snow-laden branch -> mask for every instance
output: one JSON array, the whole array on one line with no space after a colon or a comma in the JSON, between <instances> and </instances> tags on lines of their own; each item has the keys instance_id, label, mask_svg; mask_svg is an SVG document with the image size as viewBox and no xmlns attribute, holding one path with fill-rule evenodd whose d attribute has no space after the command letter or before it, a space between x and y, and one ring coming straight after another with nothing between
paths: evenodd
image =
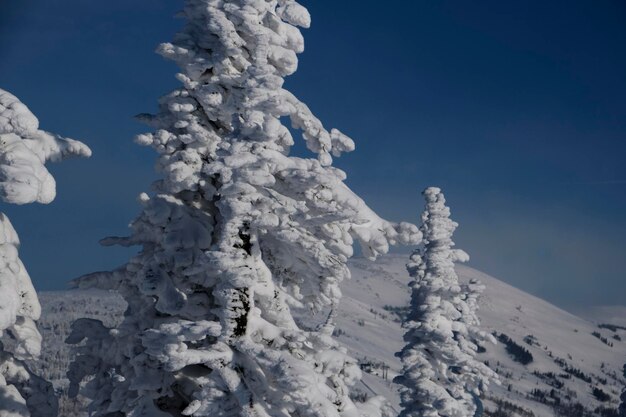
<instances>
[{"instance_id":1,"label":"snow-laden branch","mask_svg":"<svg viewBox=\"0 0 626 417\"><path fill-rule=\"evenodd\" d=\"M87 146L77 141L60 137L39 129L39 122L29 109L14 96L6 91L0 89L0 197L6 202L17 204L23 204L35 202L48 203L52 201L56 194L56 185L54 179L44 165L48 161L56 162L72 156L90 157L91 151Z\"/></svg>"}]
</instances>

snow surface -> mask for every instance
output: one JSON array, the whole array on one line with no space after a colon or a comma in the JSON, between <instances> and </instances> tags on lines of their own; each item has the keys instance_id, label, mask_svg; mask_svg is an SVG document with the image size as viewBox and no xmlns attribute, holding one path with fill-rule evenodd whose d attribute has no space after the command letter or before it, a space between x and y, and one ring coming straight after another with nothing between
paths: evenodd
<instances>
[{"instance_id":1,"label":"snow surface","mask_svg":"<svg viewBox=\"0 0 626 417\"><path fill-rule=\"evenodd\" d=\"M515 362L501 343L479 356L499 371L502 381L501 387L492 386L488 396L508 401L530 411L537 417L551 417L555 415L551 407L526 397L532 389L548 390L553 389L545 380L533 375L533 371L566 374L553 360L558 357L588 375L593 375L591 385L573 376L568 379L557 377L565 385L557 390L559 395L577 395L573 400L592 410L599 406L616 408L618 395L625 382L620 375L626 359L626 332L600 329L593 323L573 315L537 298L467 266L461 266L456 269L462 280L479 278L486 287L478 312L484 329L506 334L533 353L534 361L525 366ZM351 260L350 267L353 278L342 285L344 297L336 317L336 336L364 366L363 381L357 388L360 393L367 396L382 395L391 400L395 411L399 411L397 385L391 382L401 369L400 362L393 354L403 347L403 332L396 314L387 306L400 307L408 305L409 295L406 284L410 279L404 267L409 255L387 255L372 263L364 259ZM40 328L44 337L43 360L39 373L54 381L57 389L66 392L67 381L61 378L70 356L68 347L62 344L69 331L69 321L82 316L96 318L110 325L118 321L125 307L123 300L113 293L93 291L41 293L43 312ZM62 396L61 407L63 417L79 416L80 402L73 402ZM611 402L601 404L592 396L591 389L596 386L611 395ZM595 330L608 337L618 333L624 341L611 340L614 347L608 346L592 335ZM522 339L531 334L535 336L540 346L528 346ZM626 326L626 316L612 324ZM494 401L486 401L487 410L495 409ZM383 378L383 364L388 365L387 378ZM511 412L511 416L528 417L518 412ZM606 385L599 382L600 378L606 378ZM512 384L512 392L507 391L508 384ZM320 313L320 322L327 317Z\"/></svg>"}]
</instances>

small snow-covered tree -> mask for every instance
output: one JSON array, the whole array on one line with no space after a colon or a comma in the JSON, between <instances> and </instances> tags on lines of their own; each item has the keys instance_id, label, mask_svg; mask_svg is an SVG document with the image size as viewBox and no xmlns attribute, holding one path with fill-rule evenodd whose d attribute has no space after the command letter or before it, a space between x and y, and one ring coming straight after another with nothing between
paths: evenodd
<instances>
[{"instance_id":1,"label":"small snow-covered tree","mask_svg":"<svg viewBox=\"0 0 626 417\"><path fill-rule=\"evenodd\" d=\"M619 398L620 398L620 402L618 410L617 410L619 417L626 417L626 388L625 386L622 392L622 393ZM625 363L623 370L624 368L624 378L626 378L626 365Z\"/></svg>"},{"instance_id":2,"label":"small snow-covered tree","mask_svg":"<svg viewBox=\"0 0 626 417\"><path fill-rule=\"evenodd\" d=\"M339 284L350 276L346 263L357 241L366 256L373 257L388 250L389 244L419 242L420 233L414 225L393 224L381 219L344 184L345 173L331 166L333 157L354 149L352 140L337 130L327 130L305 105L283 87L283 78L297 70L297 54L303 51L303 39L298 27L309 27L309 11L293 0L186 0L182 14L187 23L172 43L162 45L158 52L179 64L182 87L163 97L157 116L140 116L156 130L136 138L140 144L152 146L159 155L157 168L164 178L155 184L155 196L141 195L142 212L132 225L131 237L105 239L104 244L141 245L142 251L116 271L91 274L77 281L78 286L119 290L129 304L122 324L112 330L93 320L76 321L68 343L87 341L69 371L72 395L77 394L82 379L94 375L83 391L91 400L93 416L121 416L301 417L380 416L381 398L358 404L350 398L351 387L361 378L357 362L331 338L332 320L315 330L302 329L291 314L292 307L307 307L313 311L332 307L341 299ZM300 131L315 159L290 156L293 139L283 120L289 119L293 128Z\"/></svg>"},{"instance_id":3,"label":"small snow-covered tree","mask_svg":"<svg viewBox=\"0 0 626 417\"><path fill-rule=\"evenodd\" d=\"M25 267L18 256L19 238L8 218L0 212L0 417L7 417L49 417L56 416L58 405L51 385L31 372L23 361L37 358L41 349L41 337L37 329L36 322L39 318L41 311L37 296ZM54 135L39 129L37 118L12 94L0 89L0 198L7 203L22 204L34 202L49 203L54 199L56 192L55 181L44 165L47 160L57 161L72 155L89 156L91 151L82 143Z\"/></svg>"},{"instance_id":4,"label":"small snow-covered tree","mask_svg":"<svg viewBox=\"0 0 626 417\"><path fill-rule=\"evenodd\" d=\"M460 284L454 268L456 262L465 262L470 258L463 250L453 249L452 235L458 225L450 219L450 210L445 204L445 199L439 188L431 187L422 192L427 202L422 217L423 246L414 252L407 268L413 280L409 283L412 291L410 311L402 326L407 330L404 337L406 345L398 355L402 361L404 371L394 380L402 385L401 392L402 417L470 417L474 415L479 394L485 389L490 381L496 379L495 373L475 358L478 346L488 340L494 342L493 337L480 330L476 313L478 297L483 288L479 282L473 281L465 285Z\"/></svg>"}]
</instances>

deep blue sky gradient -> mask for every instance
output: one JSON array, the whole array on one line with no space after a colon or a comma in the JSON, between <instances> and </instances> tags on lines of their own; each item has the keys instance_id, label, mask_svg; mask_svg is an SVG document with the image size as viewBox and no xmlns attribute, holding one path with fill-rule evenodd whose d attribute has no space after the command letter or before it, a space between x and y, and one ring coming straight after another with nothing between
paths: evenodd
<instances>
[{"instance_id":1,"label":"deep blue sky gradient","mask_svg":"<svg viewBox=\"0 0 626 417\"><path fill-rule=\"evenodd\" d=\"M626 304L626 4L622 1L430 1L304 1L311 12L314 26L305 32L306 46L298 72L287 80L287 86L308 105L328 127L337 127L355 139L358 150L339 159L336 164L348 172L350 185L378 212L391 219L417 222L423 205L418 191L432 184L443 188L459 226L456 243L472 255L471 265L569 309L596 304ZM182 4L173 0L113 0L96 2L80 0L0 0L0 86L19 96L39 118L43 128L85 141L95 151L91 160L69 161L51 168L58 181L58 199L49 206L4 207L22 238L21 254L38 289L62 289L67 280L88 272L120 265L133 251L100 247L97 242L106 235L125 234L127 224L137 213L136 195L150 189L155 154L132 143L132 136L147 129L132 119L135 114L154 111L158 97L176 86L174 65L153 53L159 42L168 41L182 23L172 17Z\"/></svg>"}]
</instances>

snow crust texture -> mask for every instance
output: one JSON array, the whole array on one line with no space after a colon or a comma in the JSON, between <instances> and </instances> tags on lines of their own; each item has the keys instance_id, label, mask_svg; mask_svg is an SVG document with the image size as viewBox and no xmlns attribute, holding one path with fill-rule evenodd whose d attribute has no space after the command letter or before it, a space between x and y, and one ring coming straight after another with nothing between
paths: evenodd
<instances>
[{"instance_id":1,"label":"snow crust texture","mask_svg":"<svg viewBox=\"0 0 626 417\"><path fill-rule=\"evenodd\" d=\"M37 296L25 267L18 256L19 238L9 219L0 212L0 417L56 416L57 402L51 385L31 372L23 361L37 359L41 350L41 338L36 325L42 311ZM57 161L71 155L90 156L90 149L80 142L55 136L39 129L36 117L12 94L0 89L0 198L7 203L22 204L34 202L49 203L54 199L56 191L55 181L43 164L48 160Z\"/></svg>"},{"instance_id":2,"label":"snow crust texture","mask_svg":"<svg viewBox=\"0 0 626 417\"><path fill-rule=\"evenodd\" d=\"M491 380L496 380L496 374L484 364L475 358L479 346L488 341L496 342L491 335L486 334L479 329L480 322L476 314L478 298L484 287L475 279L462 286L455 271L455 262L466 262L470 258L463 250L453 249L452 235L458 224L450 220L450 210L445 204L445 199L439 188L431 187L422 192L427 202L422 217L423 246L413 253L407 268L413 279L410 283L412 290L410 311L402 326L406 331L404 338L406 345L399 354L403 364L403 371L395 380L402 385L401 394L402 417L466 417L474 415L481 392L485 390Z\"/></svg>"},{"instance_id":3,"label":"snow crust texture","mask_svg":"<svg viewBox=\"0 0 626 417\"><path fill-rule=\"evenodd\" d=\"M161 98L159 114L139 116L155 130L137 137L137 143L151 147L159 154L157 168L164 177L154 185L156 195L141 194L142 212L133 223L130 237L104 239L103 244L140 245L143 250L119 270L88 275L77 281L76 286L119 290L129 305L123 322L112 330L93 320L77 320L67 342L86 344L77 348L78 356L68 374L73 395L79 392L81 381L91 378L82 392L91 398L93 416L117 416L306 417L380 417L385 402L378 397L365 402L353 401L349 393L362 376L356 361L332 338L333 314L316 330L301 329L290 312L295 306L313 312L335 307L341 298L340 283L351 277L346 262L353 254L353 243L358 243L367 257L374 258L394 244L418 244L420 231L409 223L394 224L380 218L343 183L347 175L332 165L333 157L354 149L353 141L336 129L327 130L305 105L283 87L284 77L294 72L305 43L298 27L309 27L311 18L304 7L292 0L186 0L182 14L187 24L172 42L159 46L159 53L179 64L182 87ZM301 133L314 159L289 156L294 139L284 120Z\"/></svg>"}]
</instances>

